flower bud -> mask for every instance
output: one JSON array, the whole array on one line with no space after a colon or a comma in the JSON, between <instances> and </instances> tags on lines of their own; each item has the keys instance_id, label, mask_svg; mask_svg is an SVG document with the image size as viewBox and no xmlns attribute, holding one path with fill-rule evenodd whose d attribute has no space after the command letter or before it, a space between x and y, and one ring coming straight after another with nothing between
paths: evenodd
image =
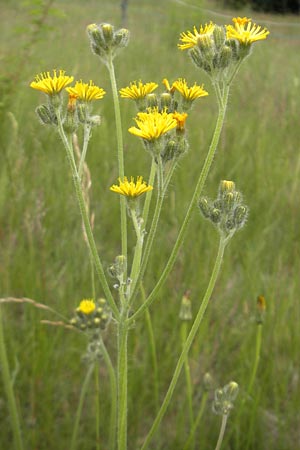
<instances>
[{"instance_id":1,"label":"flower bud","mask_svg":"<svg viewBox=\"0 0 300 450\"><path fill-rule=\"evenodd\" d=\"M239 387L237 383L233 381L232 381L223 388L224 394L226 397L226 399L232 402L235 401L239 391Z\"/></svg>"},{"instance_id":2,"label":"flower bud","mask_svg":"<svg viewBox=\"0 0 300 450\"><path fill-rule=\"evenodd\" d=\"M209 63L212 61L216 51L214 43L211 38L209 34L205 34L203 35L199 35L198 39L197 40L197 45L201 52L205 60Z\"/></svg>"},{"instance_id":3,"label":"flower bud","mask_svg":"<svg viewBox=\"0 0 300 450\"><path fill-rule=\"evenodd\" d=\"M222 48L225 42L226 38L226 32L224 27L215 25L213 31L213 36L216 49L219 50Z\"/></svg>"},{"instance_id":4,"label":"flower bud","mask_svg":"<svg viewBox=\"0 0 300 450\"><path fill-rule=\"evenodd\" d=\"M203 378L203 382L204 388L206 391L210 391L212 389L213 383L213 379L209 372L206 372Z\"/></svg>"},{"instance_id":5,"label":"flower bud","mask_svg":"<svg viewBox=\"0 0 300 450\"><path fill-rule=\"evenodd\" d=\"M147 106L150 108L155 108L158 106L158 102L157 95L155 93L151 93L146 96L147 102Z\"/></svg>"},{"instance_id":6,"label":"flower bud","mask_svg":"<svg viewBox=\"0 0 300 450\"><path fill-rule=\"evenodd\" d=\"M47 105L41 104L43 105L38 106L35 111L39 118L42 124L47 125L57 125L57 118L54 111L52 107Z\"/></svg>"},{"instance_id":7,"label":"flower bud","mask_svg":"<svg viewBox=\"0 0 300 450\"><path fill-rule=\"evenodd\" d=\"M116 47L122 48L127 46L129 42L130 34L129 30L124 28L122 28L115 32L114 36L113 45Z\"/></svg>"},{"instance_id":8,"label":"flower bud","mask_svg":"<svg viewBox=\"0 0 300 450\"><path fill-rule=\"evenodd\" d=\"M172 98L171 94L167 92L168 93L162 93L160 97L160 104L161 110L168 109L169 109L172 103Z\"/></svg>"},{"instance_id":9,"label":"flower bud","mask_svg":"<svg viewBox=\"0 0 300 450\"><path fill-rule=\"evenodd\" d=\"M222 49L220 53L218 65L218 68L222 69L228 67L231 61L232 57L232 51L230 47L226 45L222 48Z\"/></svg>"},{"instance_id":10,"label":"flower bud","mask_svg":"<svg viewBox=\"0 0 300 450\"><path fill-rule=\"evenodd\" d=\"M179 314L179 318L183 321L188 321L192 320L192 315L191 302L189 296L189 292L186 292L183 296L181 301L181 305Z\"/></svg>"},{"instance_id":11,"label":"flower bud","mask_svg":"<svg viewBox=\"0 0 300 450\"><path fill-rule=\"evenodd\" d=\"M247 219L248 213L248 209L246 206L242 205L239 205L235 208L234 213L234 218L236 225L240 228L244 225Z\"/></svg>"},{"instance_id":12,"label":"flower bud","mask_svg":"<svg viewBox=\"0 0 300 450\"><path fill-rule=\"evenodd\" d=\"M221 210L220 210L216 208L214 208L211 212L210 217L213 223L216 224L220 223L221 219Z\"/></svg>"},{"instance_id":13,"label":"flower bud","mask_svg":"<svg viewBox=\"0 0 300 450\"><path fill-rule=\"evenodd\" d=\"M199 201L198 205L202 214L205 218L210 218L211 214L211 210L212 210L211 206L207 198L205 197L201 197L199 200Z\"/></svg>"},{"instance_id":14,"label":"flower bud","mask_svg":"<svg viewBox=\"0 0 300 450\"><path fill-rule=\"evenodd\" d=\"M219 191L221 194L224 193L229 192L233 192L235 189L235 183L232 181L222 180L220 183L219 187Z\"/></svg>"}]
</instances>

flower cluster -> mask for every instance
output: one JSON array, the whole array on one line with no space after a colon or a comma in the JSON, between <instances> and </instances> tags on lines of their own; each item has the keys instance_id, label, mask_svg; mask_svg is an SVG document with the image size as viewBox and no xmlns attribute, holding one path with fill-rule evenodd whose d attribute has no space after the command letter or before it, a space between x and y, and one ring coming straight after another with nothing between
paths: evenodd
<instances>
[{"instance_id":1,"label":"flower cluster","mask_svg":"<svg viewBox=\"0 0 300 450\"><path fill-rule=\"evenodd\" d=\"M58 74L55 69L52 76L49 71L36 76L35 80L29 84L31 88L44 92L47 96L48 100L48 104L43 104L37 107L36 112L40 120L44 124L57 126L58 122L57 117L57 112L61 112L63 105L63 100L61 96L63 89L68 93L68 100L65 117L63 117L63 123L65 131L71 133L75 131L80 123L89 124L92 126L100 124L100 117L91 115L89 105L92 101L102 99L105 94L104 89L95 85L91 79L89 83L77 80L74 87L67 86L73 82L74 77L65 75L65 70L60 70Z\"/></svg>"},{"instance_id":2,"label":"flower cluster","mask_svg":"<svg viewBox=\"0 0 300 450\"><path fill-rule=\"evenodd\" d=\"M228 415L234 406L234 402L236 399L239 391L239 387L237 383L232 381L226 385L222 388L219 388L215 390L214 400L213 405L213 412L218 415Z\"/></svg>"},{"instance_id":3,"label":"flower cluster","mask_svg":"<svg viewBox=\"0 0 300 450\"><path fill-rule=\"evenodd\" d=\"M199 207L203 216L211 221L218 229L221 234L225 237L230 237L239 229L243 227L247 219L248 213L248 208L242 203L243 199L241 193L235 189L235 183L231 181L223 180L220 184L218 195L216 199L212 201L205 197L201 197L199 201Z\"/></svg>"},{"instance_id":4,"label":"flower cluster","mask_svg":"<svg viewBox=\"0 0 300 450\"><path fill-rule=\"evenodd\" d=\"M100 24L90 24L87 28L87 33L90 40L91 48L94 54L100 57L100 58L104 64L108 64L116 55L119 50L127 46L129 41L129 31L123 28L116 31L111 24L105 23Z\"/></svg>"},{"instance_id":5,"label":"flower cluster","mask_svg":"<svg viewBox=\"0 0 300 450\"><path fill-rule=\"evenodd\" d=\"M260 40L266 39L269 33L267 29L257 25L246 17L237 17L233 19L233 25L219 26L211 22L199 28L194 27L193 32L189 31L181 33L178 48L182 50L188 50L189 54L196 66L204 70L213 78L224 76L230 79L237 63L245 58L251 51L252 44Z\"/></svg>"},{"instance_id":6,"label":"flower cluster","mask_svg":"<svg viewBox=\"0 0 300 450\"><path fill-rule=\"evenodd\" d=\"M96 302L92 299L85 299L80 302L78 307L76 308L75 315L70 321L71 325L83 331L92 330L94 331L98 329L102 330L106 328L111 318L111 314L105 299L101 298L96 301Z\"/></svg>"}]
</instances>

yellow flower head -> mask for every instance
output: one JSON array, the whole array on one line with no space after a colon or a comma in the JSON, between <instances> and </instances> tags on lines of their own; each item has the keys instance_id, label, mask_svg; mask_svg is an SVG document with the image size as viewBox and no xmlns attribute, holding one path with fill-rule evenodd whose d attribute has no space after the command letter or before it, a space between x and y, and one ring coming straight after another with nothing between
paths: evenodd
<instances>
[{"instance_id":1,"label":"yellow flower head","mask_svg":"<svg viewBox=\"0 0 300 450\"><path fill-rule=\"evenodd\" d=\"M266 310L266 301L264 296L260 295L257 298L257 307L258 311L263 312Z\"/></svg>"},{"instance_id":2,"label":"yellow flower head","mask_svg":"<svg viewBox=\"0 0 300 450\"><path fill-rule=\"evenodd\" d=\"M77 307L77 312L80 312L86 315L88 315L94 312L96 308L95 302L91 299L85 299L81 301L78 308Z\"/></svg>"},{"instance_id":3,"label":"yellow flower head","mask_svg":"<svg viewBox=\"0 0 300 450\"><path fill-rule=\"evenodd\" d=\"M50 96L56 95L56 94L60 93L62 89L73 81L74 77L65 75L65 71L60 70L58 76L56 70L53 70L53 76L51 76L49 71L40 74L35 77L35 81L31 82L30 85L33 89L39 90L45 93Z\"/></svg>"},{"instance_id":4,"label":"yellow flower head","mask_svg":"<svg viewBox=\"0 0 300 450\"><path fill-rule=\"evenodd\" d=\"M153 190L153 186L149 185L144 181L142 176L138 176L136 182L134 182L134 178L132 176L130 181L128 181L127 177L124 177L124 178L123 182L120 177L118 180L119 182L119 186L117 185L111 185L110 190L117 193L128 197L133 199L141 195L146 192Z\"/></svg>"},{"instance_id":5,"label":"yellow flower head","mask_svg":"<svg viewBox=\"0 0 300 450\"><path fill-rule=\"evenodd\" d=\"M215 26L216 25L211 22L207 24L203 25L205 26L200 25L199 32L195 26L194 26L193 30L193 34L191 31L183 32L180 35L180 39L182 43L179 43L178 46L179 49L183 50L192 48L197 45L197 42L198 38L204 35L211 35L213 32Z\"/></svg>"},{"instance_id":6,"label":"yellow flower head","mask_svg":"<svg viewBox=\"0 0 300 450\"><path fill-rule=\"evenodd\" d=\"M234 25L226 25L227 39L235 39L239 41L242 45L248 46L257 41L266 39L269 33L267 29L257 25L251 22L251 19L244 17L242 18L238 17L232 19Z\"/></svg>"},{"instance_id":7,"label":"yellow flower head","mask_svg":"<svg viewBox=\"0 0 300 450\"><path fill-rule=\"evenodd\" d=\"M193 86L189 87L188 86L185 79L180 78L174 82L173 85L176 90L183 96L185 100L189 101L193 101L198 98L200 97L207 96L208 92L203 89L203 85L199 86L195 82Z\"/></svg>"},{"instance_id":8,"label":"yellow flower head","mask_svg":"<svg viewBox=\"0 0 300 450\"><path fill-rule=\"evenodd\" d=\"M130 127L128 131L133 134L146 140L151 141L155 140L159 138L166 133L177 126L177 122L173 117L173 113L168 113L165 111L159 113L157 108L152 108L154 109L149 109L147 113L141 112L137 114L135 121L138 127Z\"/></svg>"},{"instance_id":9,"label":"yellow flower head","mask_svg":"<svg viewBox=\"0 0 300 450\"><path fill-rule=\"evenodd\" d=\"M140 80L137 84L137 82L132 82L129 87L123 88L119 91L122 98L129 98L135 100L141 99L143 98L147 95L155 90L158 86L155 82L150 82L143 84Z\"/></svg>"},{"instance_id":10,"label":"yellow flower head","mask_svg":"<svg viewBox=\"0 0 300 450\"><path fill-rule=\"evenodd\" d=\"M175 90L174 83L171 85L170 84L168 80L169 79L164 78L162 81L162 82L164 85L168 93L173 94Z\"/></svg>"},{"instance_id":11,"label":"yellow flower head","mask_svg":"<svg viewBox=\"0 0 300 450\"><path fill-rule=\"evenodd\" d=\"M185 127L185 123L188 116L188 114L186 113L182 113L174 112L173 114L173 118L175 119L177 123L177 127L176 129L180 131L183 131Z\"/></svg>"},{"instance_id":12,"label":"yellow flower head","mask_svg":"<svg viewBox=\"0 0 300 450\"><path fill-rule=\"evenodd\" d=\"M101 88L97 86L95 86L93 82L90 80L89 84L85 83L81 80L76 82L74 87L70 87L66 88L66 91L70 94L72 94L82 101L89 102L93 100L95 100L102 99L105 94L105 91Z\"/></svg>"}]
</instances>

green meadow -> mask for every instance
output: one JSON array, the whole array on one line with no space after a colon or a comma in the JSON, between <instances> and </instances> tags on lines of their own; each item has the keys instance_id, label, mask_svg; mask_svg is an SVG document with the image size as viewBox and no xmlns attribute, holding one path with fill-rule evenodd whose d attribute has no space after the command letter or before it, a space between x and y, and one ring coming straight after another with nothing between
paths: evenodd
<instances>
[{"instance_id":1,"label":"green meadow","mask_svg":"<svg viewBox=\"0 0 300 450\"><path fill-rule=\"evenodd\" d=\"M228 421L222 450L295 450L300 447L300 352L300 226L300 125L299 120L300 76L300 17L259 14L248 10L236 11L224 10L213 2L158 0L129 0L126 26L131 32L130 43L115 60L118 88L128 86L131 81L157 82L162 92L162 78L172 81L180 77L203 85L210 95L196 101L187 121L190 148L176 168L165 202L150 263L144 278L145 291L150 292L166 264L204 161L216 121L217 101L208 77L194 66L186 53L177 49L179 33L211 20L219 24L230 23L233 16L247 16L271 30L268 39L254 45L253 53L244 61L231 89L226 120L216 155L203 194L215 198L220 180L234 180L251 212L245 227L234 236L226 249L221 272L203 321L189 354L195 417L203 404L203 415L195 436L195 449L215 450L222 418L212 412L214 390L234 380L241 388ZM28 87L37 73L62 68L77 79L92 80L108 93L94 105L94 112L101 115L101 125L93 130L87 157L92 179L91 208L95 215L95 239L106 270L121 251L118 196L108 190L118 177L114 112L108 72L92 52L85 30L88 24L106 22L121 27L120 0L35 2L24 3L11 0L2 3L0 106L0 298L27 298L46 304L70 320L81 299L92 297L89 253L84 239L71 175L62 142L54 129L40 124L34 109L45 100L43 94ZM86 366L82 359L87 341L79 332L41 322L58 320L56 315L28 304L0 303L9 363L26 450L69 450L75 415ZM160 404L167 389L182 347L179 314L182 296L189 290L193 313L197 312L207 286L218 248L218 235L215 228L196 211L190 222L188 232L173 270L150 310L158 363L158 391ZM149 323L144 315L129 332L128 450L140 449L155 417L154 369L149 336ZM107 450L110 402L108 368L100 362L100 386L91 379L83 407L77 447L83 450L95 450L95 396L100 395L100 449ZM153 450L183 450L190 432L189 407L183 370L170 406L149 448ZM149 177L150 158L137 138L127 132L136 114L134 102L121 98L126 175ZM261 295L266 299L265 319L262 326L262 349L251 396L247 392L255 359L256 333L256 298ZM11 422L0 370L0 449L14 449ZM103 337L114 363L116 356L116 330L112 322ZM212 388L206 395L203 382L206 372L212 376ZM134 231L129 229L129 249L135 246ZM97 297L103 297L101 286L96 284ZM40 10L49 3L50 9Z\"/></svg>"}]
</instances>

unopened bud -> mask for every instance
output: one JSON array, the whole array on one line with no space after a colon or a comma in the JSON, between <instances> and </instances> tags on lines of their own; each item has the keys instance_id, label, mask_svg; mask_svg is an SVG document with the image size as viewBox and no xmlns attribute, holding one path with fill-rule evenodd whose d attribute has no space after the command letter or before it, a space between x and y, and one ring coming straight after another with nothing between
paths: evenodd
<instances>
[{"instance_id":1,"label":"unopened bud","mask_svg":"<svg viewBox=\"0 0 300 450\"><path fill-rule=\"evenodd\" d=\"M225 28L223 26L219 26L215 25L213 31L213 36L216 49L219 50L222 48L225 42L226 36Z\"/></svg>"},{"instance_id":2,"label":"unopened bud","mask_svg":"<svg viewBox=\"0 0 300 450\"><path fill-rule=\"evenodd\" d=\"M197 45L201 52L204 58L207 62L211 62L216 52L215 46L213 41L212 40L210 35L206 34L202 35L200 35L197 40Z\"/></svg>"},{"instance_id":3,"label":"unopened bud","mask_svg":"<svg viewBox=\"0 0 300 450\"><path fill-rule=\"evenodd\" d=\"M42 124L47 125L57 125L57 119L54 111L53 108L43 104L43 105L38 106L35 111L39 118Z\"/></svg>"},{"instance_id":4,"label":"unopened bud","mask_svg":"<svg viewBox=\"0 0 300 450\"><path fill-rule=\"evenodd\" d=\"M221 219L221 210L220 210L216 208L214 208L211 212L210 217L213 223L216 224L220 223Z\"/></svg>"},{"instance_id":5,"label":"unopened bud","mask_svg":"<svg viewBox=\"0 0 300 450\"><path fill-rule=\"evenodd\" d=\"M238 224L238 227L242 227L245 223L247 219L248 213L248 209L246 206L242 205L239 205L235 208L234 213L234 219L237 226Z\"/></svg>"},{"instance_id":6,"label":"unopened bud","mask_svg":"<svg viewBox=\"0 0 300 450\"><path fill-rule=\"evenodd\" d=\"M199 201L198 205L202 214L205 218L210 218L211 212L211 206L209 200L205 197L201 197L199 200Z\"/></svg>"},{"instance_id":7,"label":"unopened bud","mask_svg":"<svg viewBox=\"0 0 300 450\"><path fill-rule=\"evenodd\" d=\"M188 321L192 320L192 315L191 302L189 296L189 292L188 292L184 294L181 301L181 305L179 314L179 318L183 321Z\"/></svg>"},{"instance_id":8,"label":"unopened bud","mask_svg":"<svg viewBox=\"0 0 300 450\"><path fill-rule=\"evenodd\" d=\"M155 93L151 93L146 96L147 104L147 106L150 108L156 108L158 105L157 95Z\"/></svg>"},{"instance_id":9,"label":"unopened bud","mask_svg":"<svg viewBox=\"0 0 300 450\"><path fill-rule=\"evenodd\" d=\"M203 382L204 388L206 391L210 391L212 389L213 383L213 379L209 372L206 372L203 378Z\"/></svg>"},{"instance_id":10,"label":"unopened bud","mask_svg":"<svg viewBox=\"0 0 300 450\"><path fill-rule=\"evenodd\" d=\"M169 109L172 103L172 98L171 94L167 92L168 93L162 93L160 97L160 105L162 110L167 109Z\"/></svg>"},{"instance_id":11,"label":"unopened bud","mask_svg":"<svg viewBox=\"0 0 300 450\"><path fill-rule=\"evenodd\" d=\"M222 49L219 57L218 68L220 68L220 69L228 67L231 61L232 57L232 50L229 46L225 45Z\"/></svg>"},{"instance_id":12,"label":"unopened bud","mask_svg":"<svg viewBox=\"0 0 300 450\"><path fill-rule=\"evenodd\" d=\"M223 390L227 400L231 402L235 401L239 391L239 387L237 383L233 381L232 381L224 387Z\"/></svg>"},{"instance_id":13,"label":"unopened bud","mask_svg":"<svg viewBox=\"0 0 300 450\"><path fill-rule=\"evenodd\" d=\"M113 45L116 47L122 48L127 46L129 42L130 34L129 30L124 28L122 28L115 32L114 36Z\"/></svg>"},{"instance_id":14,"label":"unopened bud","mask_svg":"<svg viewBox=\"0 0 300 450\"><path fill-rule=\"evenodd\" d=\"M219 189L220 193L231 192L233 192L235 189L235 183L233 181L223 180L220 183Z\"/></svg>"}]
</instances>

